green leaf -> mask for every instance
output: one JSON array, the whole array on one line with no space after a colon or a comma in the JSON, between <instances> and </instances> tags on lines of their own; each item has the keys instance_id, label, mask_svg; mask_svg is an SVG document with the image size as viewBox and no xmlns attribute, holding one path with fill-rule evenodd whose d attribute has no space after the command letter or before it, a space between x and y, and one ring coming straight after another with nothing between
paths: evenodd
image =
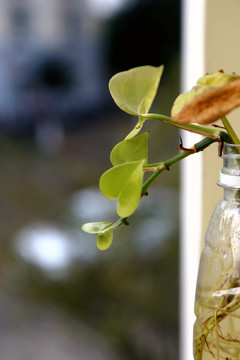
<instances>
[{"instance_id":1,"label":"green leaf","mask_svg":"<svg viewBox=\"0 0 240 360\"><path fill-rule=\"evenodd\" d=\"M101 176L99 186L100 184L100 189L104 196L110 199L118 198L117 213L122 217L127 217L131 215L135 210L141 198L142 185L143 181L143 167L145 160L135 161L117 165L107 171Z\"/></svg>"},{"instance_id":2,"label":"green leaf","mask_svg":"<svg viewBox=\"0 0 240 360\"><path fill-rule=\"evenodd\" d=\"M144 114L148 112L156 95L156 94L163 70L163 65L159 67L147 66L142 66L131 69L127 71L121 72L113 76L110 80L109 85L109 89L112 96L116 104L124 111L130 114L135 115L139 115Z\"/></svg>"},{"instance_id":3,"label":"green leaf","mask_svg":"<svg viewBox=\"0 0 240 360\"><path fill-rule=\"evenodd\" d=\"M105 250L109 248L112 243L113 236L113 232L114 231L110 230L109 231L102 233L99 234L97 238L97 245L100 250Z\"/></svg>"},{"instance_id":4,"label":"green leaf","mask_svg":"<svg viewBox=\"0 0 240 360\"><path fill-rule=\"evenodd\" d=\"M102 221L100 222L93 222L87 223L82 226L82 230L88 233L93 234L101 232L107 228L108 227L112 225L112 223L106 221Z\"/></svg>"},{"instance_id":5,"label":"green leaf","mask_svg":"<svg viewBox=\"0 0 240 360\"><path fill-rule=\"evenodd\" d=\"M105 250L110 247L113 237L113 230L105 230L112 225L112 223L105 221L101 221L103 222L95 222L87 223L82 226L82 230L86 232L91 234L98 233L97 241L97 245L100 250Z\"/></svg>"},{"instance_id":6,"label":"green leaf","mask_svg":"<svg viewBox=\"0 0 240 360\"><path fill-rule=\"evenodd\" d=\"M143 134L130 139L125 140L117 144L113 149L110 156L110 159L113 166L128 162L141 160L145 160L145 164L147 162L148 154L148 149L147 145L149 133L145 133Z\"/></svg>"}]
</instances>

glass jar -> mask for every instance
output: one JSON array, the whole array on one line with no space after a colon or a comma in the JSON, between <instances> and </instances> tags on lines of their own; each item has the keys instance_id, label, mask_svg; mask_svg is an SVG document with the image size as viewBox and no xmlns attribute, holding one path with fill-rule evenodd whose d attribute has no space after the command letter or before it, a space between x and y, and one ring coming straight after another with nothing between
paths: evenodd
<instances>
[{"instance_id":1,"label":"glass jar","mask_svg":"<svg viewBox=\"0 0 240 360\"><path fill-rule=\"evenodd\" d=\"M217 205L213 213L207 232L205 240L205 246L202 252L200 261L195 301L195 309L196 321L194 325L194 360L211 360L215 359L234 360L240 360L240 145L224 144L223 153L223 168L220 173L220 182L217 184L224 188L224 198Z\"/></svg>"}]
</instances>

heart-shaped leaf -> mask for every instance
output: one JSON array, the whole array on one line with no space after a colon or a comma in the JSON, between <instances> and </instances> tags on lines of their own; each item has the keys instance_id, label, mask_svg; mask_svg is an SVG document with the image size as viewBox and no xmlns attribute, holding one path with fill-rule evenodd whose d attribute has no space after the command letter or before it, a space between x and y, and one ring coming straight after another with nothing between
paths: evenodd
<instances>
[{"instance_id":1,"label":"heart-shaped leaf","mask_svg":"<svg viewBox=\"0 0 240 360\"><path fill-rule=\"evenodd\" d=\"M98 237L97 238L97 245L100 250L105 250L109 248L112 243L113 236L113 232L114 231L110 230L103 233L99 233Z\"/></svg>"},{"instance_id":2,"label":"heart-shaped leaf","mask_svg":"<svg viewBox=\"0 0 240 360\"><path fill-rule=\"evenodd\" d=\"M147 162L148 154L148 147L147 145L149 133L145 133L130 139L125 140L117 144L113 149L110 156L110 159L113 166L128 162L141 160L145 160L145 164Z\"/></svg>"},{"instance_id":3,"label":"heart-shaped leaf","mask_svg":"<svg viewBox=\"0 0 240 360\"><path fill-rule=\"evenodd\" d=\"M100 222L93 222L87 223L82 226L82 230L88 233L93 234L101 232L107 228L108 227L112 225L112 223L106 221L102 221Z\"/></svg>"},{"instance_id":4,"label":"heart-shaped leaf","mask_svg":"<svg viewBox=\"0 0 240 360\"><path fill-rule=\"evenodd\" d=\"M109 89L112 96L115 102L121 109L130 114L135 115L139 115L144 114L148 112L156 95L156 94L163 70L163 66L158 67L148 66L140 66L117 74L112 77L109 83Z\"/></svg>"},{"instance_id":5,"label":"heart-shaped leaf","mask_svg":"<svg viewBox=\"0 0 240 360\"><path fill-rule=\"evenodd\" d=\"M117 213L122 217L127 217L131 215L135 210L141 198L142 185L143 181L143 167L145 160L135 161L122 164L116 166L110 169L103 174L100 179L100 189L104 196L110 199L118 198Z\"/></svg>"}]
</instances>

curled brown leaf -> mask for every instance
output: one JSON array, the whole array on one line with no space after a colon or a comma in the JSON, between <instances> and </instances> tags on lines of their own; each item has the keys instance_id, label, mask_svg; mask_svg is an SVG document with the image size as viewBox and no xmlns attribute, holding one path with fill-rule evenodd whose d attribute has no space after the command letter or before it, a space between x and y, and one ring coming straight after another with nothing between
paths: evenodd
<instances>
[{"instance_id":1,"label":"curled brown leaf","mask_svg":"<svg viewBox=\"0 0 240 360\"><path fill-rule=\"evenodd\" d=\"M221 118L239 106L240 106L240 79L238 79L216 88L212 88L205 91L201 94L197 96L188 104L183 107L181 111L177 113L177 115L173 117L173 120L182 123L188 123L209 124L214 122Z\"/></svg>"}]
</instances>

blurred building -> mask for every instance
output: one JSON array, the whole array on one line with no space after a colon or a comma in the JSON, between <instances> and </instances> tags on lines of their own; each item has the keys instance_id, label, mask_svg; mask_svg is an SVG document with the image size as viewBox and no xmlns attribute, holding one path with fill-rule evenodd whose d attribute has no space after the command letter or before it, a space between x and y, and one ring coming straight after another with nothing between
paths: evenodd
<instances>
[{"instance_id":1,"label":"blurred building","mask_svg":"<svg viewBox=\"0 0 240 360\"><path fill-rule=\"evenodd\" d=\"M101 23L96 20L87 5L87 1L77 0L48 0L47 2L39 0L0 0L0 128L17 128L21 123L21 129L46 118L57 118L64 121L66 117L73 120L83 114L87 114L103 103L105 91L103 53L102 48L103 44L101 27Z\"/></svg>"}]
</instances>

